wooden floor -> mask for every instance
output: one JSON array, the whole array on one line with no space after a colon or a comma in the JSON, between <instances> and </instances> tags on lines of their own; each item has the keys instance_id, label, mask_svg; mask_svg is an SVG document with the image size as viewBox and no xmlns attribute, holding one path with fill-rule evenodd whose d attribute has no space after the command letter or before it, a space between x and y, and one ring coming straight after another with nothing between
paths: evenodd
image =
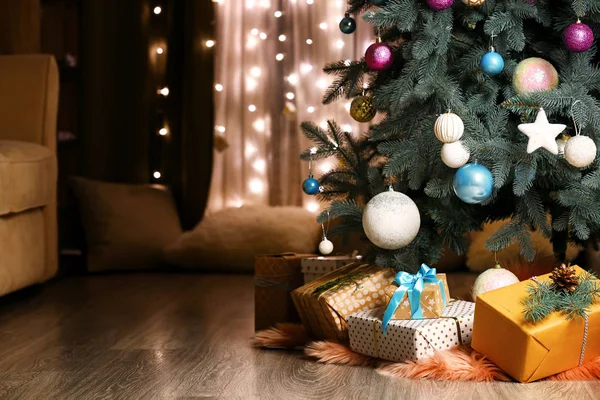
<instances>
[{"instance_id":1,"label":"wooden floor","mask_svg":"<svg viewBox=\"0 0 600 400\"><path fill-rule=\"evenodd\" d=\"M253 334L253 289L251 276L210 276L183 274L133 274L66 278L39 288L0 299L0 399L162 399L185 398L344 399L433 399L437 398L482 399L591 399L600 397L600 385L592 383L477 384L395 380L381 376L369 369L321 365L306 359L300 353L254 350L248 344Z\"/></svg>"}]
</instances>

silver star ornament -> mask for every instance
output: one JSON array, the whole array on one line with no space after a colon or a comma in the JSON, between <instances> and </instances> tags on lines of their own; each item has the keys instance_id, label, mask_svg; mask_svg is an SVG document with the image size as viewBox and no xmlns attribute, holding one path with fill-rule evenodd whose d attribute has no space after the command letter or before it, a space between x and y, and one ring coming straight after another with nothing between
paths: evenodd
<instances>
[{"instance_id":1,"label":"silver star ornament","mask_svg":"<svg viewBox=\"0 0 600 400\"><path fill-rule=\"evenodd\" d=\"M555 138L566 129L566 125L562 124L550 124L543 108L540 108L535 123L521 124L517 128L529 138L527 149L527 153L531 154L531 153L540 148L544 148L553 154L558 155L559 150Z\"/></svg>"}]
</instances>

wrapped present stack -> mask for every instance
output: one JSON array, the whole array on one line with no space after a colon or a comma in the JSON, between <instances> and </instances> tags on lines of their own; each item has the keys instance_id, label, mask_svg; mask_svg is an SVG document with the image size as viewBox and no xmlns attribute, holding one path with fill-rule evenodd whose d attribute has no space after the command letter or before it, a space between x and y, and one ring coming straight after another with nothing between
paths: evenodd
<instances>
[{"instance_id":1,"label":"wrapped present stack","mask_svg":"<svg viewBox=\"0 0 600 400\"><path fill-rule=\"evenodd\" d=\"M355 262L360 261L362 257L357 255L349 255L345 256L324 256L304 258L301 262L302 271L304 278L304 284L307 284L325 275L349 264Z\"/></svg>"},{"instance_id":2,"label":"wrapped present stack","mask_svg":"<svg viewBox=\"0 0 600 400\"><path fill-rule=\"evenodd\" d=\"M283 253L272 255L263 255L255 257L255 330L263 330L282 322L299 322L298 314L289 293L303 284L303 276L301 270L301 259L316 256L312 254Z\"/></svg>"},{"instance_id":3,"label":"wrapped present stack","mask_svg":"<svg viewBox=\"0 0 600 400\"><path fill-rule=\"evenodd\" d=\"M474 303L465 301L452 301L439 318L393 320L388 324L385 334L383 328L383 316L385 308L373 309L351 315L348 320L350 346L355 352L387 360L399 362L410 360L415 361L432 356L435 351L442 351L454 348L462 344L467 345L471 343L472 330L473 326Z\"/></svg>"},{"instance_id":4,"label":"wrapped present stack","mask_svg":"<svg viewBox=\"0 0 600 400\"><path fill-rule=\"evenodd\" d=\"M346 320L353 313L379 307L385 305L385 296L384 289L391 284L395 275L394 270L361 263L353 263L336 270L297 289L292 292L292 297L304 326L315 338L339 341L345 341L348 336Z\"/></svg>"},{"instance_id":5,"label":"wrapped present stack","mask_svg":"<svg viewBox=\"0 0 600 400\"><path fill-rule=\"evenodd\" d=\"M409 360L414 361L432 356L435 351L449 350L462 344L467 345L471 342L471 337L473 324L474 304L470 302L451 300L445 274L436 274L436 270L423 264L417 275L399 271L392 283L384 290L387 306L356 313L348 318L348 325L350 345L354 351L371 356L397 362Z\"/></svg>"},{"instance_id":6,"label":"wrapped present stack","mask_svg":"<svg viewBox=\"0 0 600 400\"><path fill-rule=\"evenodd\" d=\"M481 294L477 296L472 348L481 353L515 379L521 382L532 382L576 367L600 355L600 281L577 266L572 267L564 265L556 269L552 273Z\"/></svg>"}]
</instances>

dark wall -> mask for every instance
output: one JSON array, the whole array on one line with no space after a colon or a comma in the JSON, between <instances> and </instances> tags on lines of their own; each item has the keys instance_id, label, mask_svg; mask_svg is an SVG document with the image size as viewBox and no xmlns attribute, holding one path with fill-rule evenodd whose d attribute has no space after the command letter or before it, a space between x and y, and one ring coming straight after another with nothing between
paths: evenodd
<instances>
[{"instance_id":1,"label":"dark wall","mask_svg":"<svg viewBox=\"0 0 600 400\"><path fill-rule=\"evenodd\" d=\"M40 49L40 0L0 0L0 54L16 54L39 53Z\"/></svg>"},{"instance_id":2,"label":"dark wall","mask_svg":"<svg viewBox=\"0 0 600 400\"><path fill-rule=\"evenodd\" d=\"M151 5L149 0L88 0L81 3L80 60L83 91L82 96L81 129L81 158L83 175L91 178L119 182L148 182L151 175L149 168L149 117L155 91L150 87L148 33L150 10Z\"/></svg>"},{"instance_id":3,"label":"dark wall","mask_svg":"<svg viewBox=\"0 0 600 400\"><path fill-rule=\"evenodd\" d=\"M213 107L213 51L201 45L206 39L214 38L214 2L201 0L165 0L153 2L146 0L87 0L82 2L80 63L82 68L83 86L81 122L82 171L85 176L96 179L119 182L155 182L171 186L180 209L184 226L190 228L201 219L207 202L212 167ZM166 64L155 63L152 46L159 38L166 38ZM164 121L169 125L169 137L158 137L156 133ZM158 96L156 90L164 85L169 86L169 97ZM162 5L163 13L158 16L151 14L155 5ZM152 180L152 173L156 168L164 175L157 181Z\"/></svg>"}]
</instances>

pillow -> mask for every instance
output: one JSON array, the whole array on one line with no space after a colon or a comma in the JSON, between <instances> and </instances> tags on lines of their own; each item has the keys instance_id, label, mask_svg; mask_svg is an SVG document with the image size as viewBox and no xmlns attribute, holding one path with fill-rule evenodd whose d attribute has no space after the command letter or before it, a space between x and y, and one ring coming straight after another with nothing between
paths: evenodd
<instances>
[{"instance_id":1,"label":"pillow","mask_svg":"<svg viewBox=\"0 0 600 400\"><path fill-rule=\"evenodd\" d=\"M71 178L72 187L78 200L87 246L87 268L91 271L157 269L163 264L162 253L165 246L175 240L181 233L180 223L174 201L170 192L167 188L157 185L123 184L100 182L82 178Z\"/></svg>"},{"instance_id":2,"label":"pillow","mask_svg":"<svg viewBox=\"0 0 600 400\"><path fill-rule=\"evenodd\" d=\"M237 272L241 271L252 272L254 267L254 256L262 254L271 254L287 252L304 253L314 253L321 238L321 229L314 214L300 207L244 206L240 208L230 208L205 217L193 230L182 234L180 238L165 249L165 260L171 264L186 268L220 271Z\"/></svg>"}]
</instances>

